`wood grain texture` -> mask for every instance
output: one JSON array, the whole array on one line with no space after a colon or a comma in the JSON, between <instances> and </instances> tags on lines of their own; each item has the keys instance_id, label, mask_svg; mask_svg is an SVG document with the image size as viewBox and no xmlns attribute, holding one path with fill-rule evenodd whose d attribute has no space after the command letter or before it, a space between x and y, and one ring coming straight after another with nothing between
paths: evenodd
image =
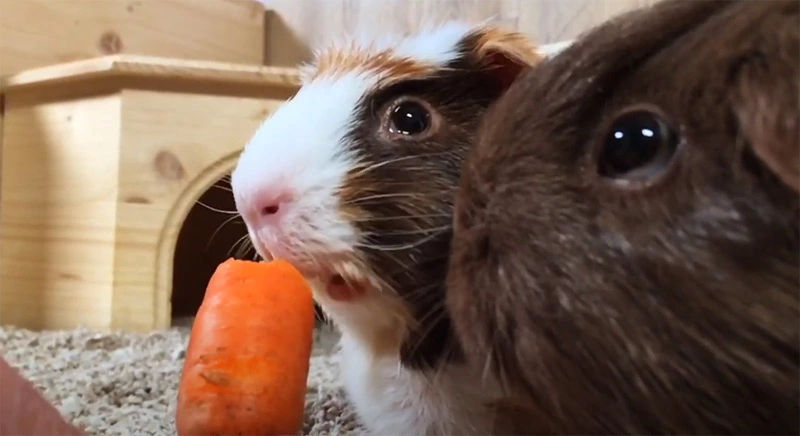
<instances>
[{"instance_id":1,"label":"wood grain texture","mask_svg":"<svg viewBox=\"0 0 800 436\"><path fill-rule=\"evenodd\" d=\"M5 75L31 68L94 57L121 53L257 64L262 64L264 33L264 11L262 6L252 0L0 0L0 75Z\"/></svg>"},{"instance_id":2,"label":"wood grain texture","mask_svg":"<svg viewBox=\"0 0 800 436\"><path fill-rule=\"evenodd\" d=\"M120 111L121 101L116 95L86 97L77 105L70 101L15 108L13 97L8 98L4 127L2 174L3 178L0 213L0 323L34 328L67 326L65 319L79 320L81 324L89 326L110 325L112 295L109 285L113 282L114 230L118 148L107 145L119 143L120 119L115 114Z\"/></svg>"},{"instance_id":3,"label":"wood grain texture","mask_svg":"<svg viewBox=\"0 0 800 436\"><path fill-rule=\"evenodd\" d=\"M178 235L186 217L204 191L232 169L238 154L266 116L275 111L296 89L289 71L244 65L239 68L229 64L187 62L139 57L115 58L65 66L64 71L51 67L14 76L8 80L4 126L0 218L0 323L32 328L72 328L82 325L94 328L146 331L169 326L174 257Z\"/></svg>"},{"instance_id":4,"label":"wood grain texture","mask_svg":"<svg viewBox=\"0 0 800 436\"><path fill-rule=\"evenodd\" d=\"M194 83L211 84L217 82L221 84L249 86L256 90L262 86L295 87L300 83L297 69L284 67L272 67L211 61L179 59L140 55L112 55L35 68L10 75L0 81L7 93L13 93L31 87L62 85L99 78L109 78L117 81L131 78L162 83L166 81L185 84Z\"/></svg>"},{"instance_id":5,"label":"wood grain texture","mask_svg":"<svg viewBox=\"0 0 800 436\"><path fill-rule=\"evenodd\" d=\"M597 24L615 15L633 8L652 4L659 0L378 0L270 0L265 2L271 11L267 18L265 62L269 65L280 65L291 66L310 59L310 48L321 42L349 32L400 32L416 30L428 23L450 19L460 19L472 21L489 21L524 32L541 44L553 43L573 38Z\"/></svg>"}]
</instances>

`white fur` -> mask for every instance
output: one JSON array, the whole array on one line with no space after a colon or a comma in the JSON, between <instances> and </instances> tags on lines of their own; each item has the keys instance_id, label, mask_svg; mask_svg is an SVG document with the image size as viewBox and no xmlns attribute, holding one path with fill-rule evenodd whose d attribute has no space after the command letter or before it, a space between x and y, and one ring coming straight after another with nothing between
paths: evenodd
<instances>
[{"instance_id":1,"label":"white fur","mask_svg":"<svg viewBox=\"0 0 800 436\"><path fill-rule=\"evenodd\" d=\"M381 35L363 34L356 36L345 36L315 51L315 55L319 56L323 51L345 48L375 53L390 49L395 57L412 59L417 62L435 67L441 67L457 58L457 45L464 37L476 28L474 24L463 21L450 21L442 23L432 24L423 26L421 31L410 35L400 34L385 34ZM303 79L313 76L316 66L312 63L302 66ZM376 81L380 78L375 76Z\"/></svg>"},{"instance_id":2,"label":"white fur","mask_svg":"<svg viewBox=\"0 0 800 436\"><path fill-rule=\"evenodd\" d=\"M438 27L434 27L421 34L403 39L394 47L394 53L399 57L405 57L438 66L442 66L454 60L458 54L456 50L458 44L474 27L464 22L449 22Z\"/></svg>"},{"instance_id":3,"label":"white fur","mask_svg":"<svg viewBox=\"0 0 800 436\"><path fill-rule=\"evenodd\" d=\"M360 240L357 229L342 216L338 194L348 171L361 164L351 151L345 134L357 121L355 113L364 96L371 92L379 79L374 72L354 70L348 73L328 76L307 76L300 91L261 125L245 148L230 180L238 211L245 221L252 241L260 255L284 258L306 271L313 270L326 256L354 250ZM342 371L344 384L365 426L377 435L486 434L491 432L489 414L483 404L494 396L494 390L480 384L481 377L465 368L450 366L438 373L433 384L423 374L402 368L399 362L399 346L406 329L407 309L393 294L377 292L358 302L336 302L316 286L315 298L342 332ZM458 43L473 27L461 22L451 22L405 38L356 39L337 47L361 47L378 51L389 47L398 55L434 65L442 65L452 60ZM274 200L284 200L278 216L260 217L259 210ZM307 73L313 72L313 64L307 68Z\"/></svg>"},{"instance_id":4,"label":"white fur","mask_svg":"<svg viewBox=\"0 0 800 436\"><path fill-rule=\"evenodd\" d=\"M572 44L572 40L567 40L558 42L544 45L539 47L539 51L546 57L552 57L558 54L567 48Z\"/></svg>"},{"instance_id":5,"label":"white fur","mask_svg":"<svg viewBox=\"0 0 800 436\"><path fill-rule=\"evenodd\" d=\"M336 190L341 186L346 172L356 164L356 158L343 146L347 130L354 121L353 110L370 84L370 79L354 73L332 80L323 78L301 88L294 98L286 103L262 124L245 148L231 177L231 184L238 211L246 222L255 246L263 257L267 248L274 256L311 262L304 253L350 250L357 241L356 229L340 215ZM259 225L258 212L266 200L289 196L294 200L288 206L280 226Z\"/></svg>"},{"instance_id":6,"label":"white fur","mask_svg":"<svg viewBox=\"0 0 800 436\"><path fill-rule=\"evenodd\" d=\"M480 375L468 368L452 365L437 374L406 370L395 356L374 356L358 341L348 336L343 336L339 355L341 372L348 397L355 407L363 424L376 436L441 435L490 435L493 429L493 416L485 405L486 398L497 397L497 387L482 383Z\"/></svg>"}]
</instances>

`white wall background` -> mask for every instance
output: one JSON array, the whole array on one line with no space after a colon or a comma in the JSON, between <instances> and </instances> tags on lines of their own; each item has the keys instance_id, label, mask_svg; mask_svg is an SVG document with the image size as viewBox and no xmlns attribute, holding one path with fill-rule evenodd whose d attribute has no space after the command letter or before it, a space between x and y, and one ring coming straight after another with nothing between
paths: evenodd
<instances>
[{"instance_id":1,"label":"white wall background","mask_svg":"<svg viewBox=\"0 0 800 436\"><path fill-rule=\"evenodd\" d=\"M309 57L308 47L321 39L347 30L364 31L379 30L398 31L413 30L422 24L421 18L437 20L456 18L476 21L490 19L504 25L524 32L543 44L551 43L573 38L588 28L624 11L654 3L659 0L261 0L275 12L268 19L268 40L265 57L267 63L273 65L291 65Z\"/></svg>"}]
</instances>

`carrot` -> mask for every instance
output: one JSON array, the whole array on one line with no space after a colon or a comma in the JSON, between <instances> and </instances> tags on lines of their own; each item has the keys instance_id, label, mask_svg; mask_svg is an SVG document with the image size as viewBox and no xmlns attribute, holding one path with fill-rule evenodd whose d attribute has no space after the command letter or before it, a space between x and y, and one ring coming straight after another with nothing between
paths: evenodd
<instances>
[{"instance_id":1,"label":"carrot","mask_svg":"<svg viewBox=\"0 0 800 436\"><path fill-rule=\"evenodd\" d=\"M310 286L296 269L284 261L262 263L229 259L218 266L208 285L204 299L194 321L179 386L176 414L176 427L180 436L229 435L246 435L253 436L298 434L302 427L305 396L312 344L314 321L314 307Z\"/></svg>"}]
</instances>

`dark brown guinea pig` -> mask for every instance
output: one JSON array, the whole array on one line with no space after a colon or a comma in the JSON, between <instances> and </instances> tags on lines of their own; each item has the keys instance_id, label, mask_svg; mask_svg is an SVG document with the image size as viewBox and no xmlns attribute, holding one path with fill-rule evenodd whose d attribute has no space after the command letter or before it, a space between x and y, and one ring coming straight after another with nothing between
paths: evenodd
<instances>
[{"instance_id":1,"label":"dark brown guinea pig","mask_svg":"<svg viewBox=\"0 0 800 436\"><path fill-rule=\"evenodd\" d=\"M668 1L624 15L592 30L560 54L522 75L487 114L476 144L465 158L455 216L447 295L448 309L467 356L504 381L504 386L534 410L540 434L798 434L800 430L800 308L800 84L800 1L781 1Z\"/></svg>"}]
</instances>

